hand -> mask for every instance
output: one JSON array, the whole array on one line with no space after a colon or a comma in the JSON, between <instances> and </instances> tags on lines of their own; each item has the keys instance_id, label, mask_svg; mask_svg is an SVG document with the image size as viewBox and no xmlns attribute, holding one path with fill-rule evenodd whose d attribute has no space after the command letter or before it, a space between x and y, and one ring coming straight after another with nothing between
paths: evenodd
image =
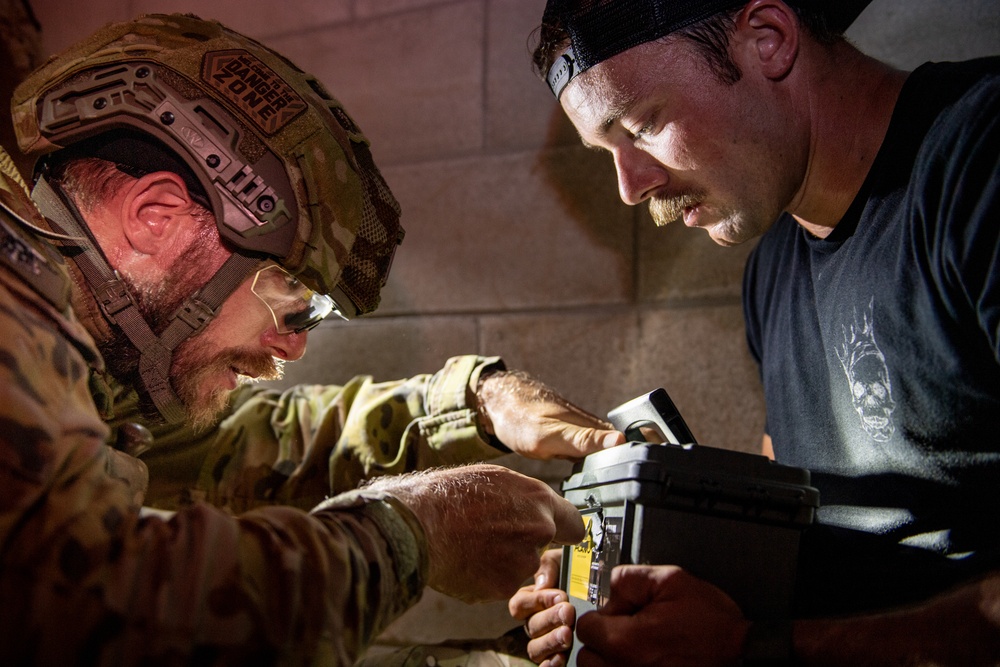
<instances>
[{"instance_id":1,"label":"hand","mask_svg":"<svg viewBox=\"0 0 1000 667\"><path fill-rule=\"evenodd\" d=\"M558 584L562 549L551 549L542 554L539 568L534 577L534 583L521 588L508 603L509 612L515 619L525 621L524 627L529 639L527 650L531 660L545 667L566 667L569 648L572 644L576 610L568 601L566 592L554 587Z\"/></svg>"},{"instance_id":2,"label":"hand","mask_svg":"<svg viewBox=\"0 0 1000 667\"><path fill-rule=\"evenodd\" d=\"M674 566L627 565L616 567L612 572L609 601L602 609L582 615L575 630L584 647L577 656L578 667L594 667L624 665L668 667L674 665L728 666L738 664L749 623L735 603L718 588Z\"/></svg>"},{"instance_id":3,"label":"hand","mask_svg":"<svg viewBox=\"0 0 1000 667\"><path fill-rule=\"evenodd\" d=\"M487 376L481 381L476 394L481 424L486 431L494 435L511 450L528 458L547 460L557 458L578 459L590 453L625 443L625 435L614 430L610 424L568 402L548 386L519 372L498 371Z\"/></svg>"},{"instance_id":4,"label":"hand","mask_svg":"<svg viewBox=\"0 0 1000 667\"><path fill-rule=\"evenodd\" d=\"M390 493L409 507L421 522L429 542L430 586L446 594L469 602L509 598L538 567L540 551L550 544L575 544L584 538L585 530L581 516L574 506L559 496L545 483L500 466L480 464L381 478L368 487Z\"/></svg>"}]
</instances>

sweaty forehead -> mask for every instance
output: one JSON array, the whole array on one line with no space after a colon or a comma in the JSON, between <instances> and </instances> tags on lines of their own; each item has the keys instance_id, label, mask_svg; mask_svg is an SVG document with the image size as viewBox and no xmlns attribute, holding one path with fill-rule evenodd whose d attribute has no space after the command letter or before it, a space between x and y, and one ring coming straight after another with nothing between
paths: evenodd
<instances>
[{"instance_id":1,"label":"sweaty forehead","mask_svg":"<svg viewBox=\"0 0 1000 667\"><path fill-rule=\"evenodd\" d=\"M567 85L560 98L560 103L567 115L577 128L586 144L589 136L596 138L603 136L617 123L633 111L635 107L652 95L655 81L648 63L644 65L640 46L602 62L577 76Z\"/></svg>"}]
</instances>

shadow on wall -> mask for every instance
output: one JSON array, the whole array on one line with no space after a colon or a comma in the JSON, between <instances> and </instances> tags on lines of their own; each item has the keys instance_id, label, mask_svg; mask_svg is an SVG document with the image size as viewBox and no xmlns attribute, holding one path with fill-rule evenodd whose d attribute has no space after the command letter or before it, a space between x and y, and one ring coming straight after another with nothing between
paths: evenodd
<instances>
[{"instance_id":1,"label":"shadow on wall","mask_svg":"<svg viewBox=\"0 0 1000 667\"><path fill-rule=\"evenodd\" d=\"M615 187L617 180L613 162L607 153L584 148L574 127L557 103L553 107L543 148L537 154L536 165L569 216L580 223L580 230L600 245L611 248L620 248L622 234L634 234L634 224L628 230L609 224L606 212L611 206L626 206L618 197ZM609 196L599 195L606 191Z\"/></svg>"}]
</instances>

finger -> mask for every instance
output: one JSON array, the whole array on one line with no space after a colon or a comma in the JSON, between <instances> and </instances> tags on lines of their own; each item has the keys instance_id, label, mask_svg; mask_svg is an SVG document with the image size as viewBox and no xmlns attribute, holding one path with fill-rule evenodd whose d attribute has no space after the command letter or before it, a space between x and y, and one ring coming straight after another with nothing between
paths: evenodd
<instances>
[{"instance_id":1,"label":"finger","mask_svg":"<svg viewBox=\"0 0 1000 667\"><path fill-rule=\"evenodd\" d=\"M538 639L563 627L572 628L575 622L575 610L570 603L563 601L551 607L537 613L528 618L525 624L525 629L529 637L533 639Z\"/></svg>"},{"instance_id":2,"label":"finger","mask_svg":"<svg viewBox=\"0 0 1000 667\"><path fill-rule=\"evenodd\" d=\"M625 435L612 429L605 428L603 424L598 426L590 424L577 424L567 421L561 423L544 438L545 447L531 456L550 458L554 457L567 459L578 460L591 453L619 445L625 442Z\"/></svg>"},{"instance_id":3,"label":"finger","mask_svg":"<svg viewBox=\"0 0 1000 667\"><path fill-rule=\"evenodd\" d=\"M602 655L590 648L585 646L577 653L576 660L577 667L610 667L619 663L606 661Z\"/></svg>"},{"instance_id":4,"label":"finger","mask_svg":"<svg viewBox=\"0 0 1000 667\"><path fill-rule=\"evenodd\" d=\"M644 426L639 428L644 441L650 443L664 443L666 442L664 437L657 428Z\"/></svg>"},{"instance_id":5,"label":"finger","mask_svg":"<svg viewBox=\"0 0 1000 667\"><path fill-rule=\"evenodd\" d=\"M508 611L515 620L526 620L535 615L550 609L559 603L568 601L566 593L558 589L546 589L538 591L532 586L521 588L508 602ZM540 629L532 635L545 631Z\"/></svg>"},{"instance_id":6,"label":"finger","mask_svg":"<svg viewBox=\"0 0 1000 667\"><path fill-rule=\"evenodd\" d=\"M540 611L539 607L538 596L534 586L532 585L520 588L508 601L508 611L511 617L517 620L524 620L534 613Z\"/></svg>"},{"instance_id":7,"label":"finger","mask_svg":"<svg viewBox=\"0 0 1000 667\"><path fill-rule=\"evenodd\" d=\"M585 526L582 516L573 504L553 493L552 500L553 519L555 523L555 533L551 542L558 544L576 544L582 541L586 534Z\"/></svg>"},{"instance_id":8,"label":"finger","mask_svg":"<svg viewBox=\"0 0 1000 667\"><path fill-rule=\"evenodd\" d=\"M562 548L548 549L541 555L539 567L534 577L535 590L539 590L556 587L558 584L562 558Z\"/></svg>"},{"instance_id":9,"label":"finger","mask_svg":"<svg viewBox=\"0 0 1000 667\"><path fill-rule=\"evenodd\" d=\"M573 641L573 633L570 627L561 626L553 631L528 642L527 648L528 654L532 661L538 663L546 659L553 659L558 655L569 651Z\"/></svg>"},{"instance_id":10,"label":"finger","mask_svg":"<svg viewBox=\"0 0 1000 667\"><path fill-rule=\"evenodd\" d=\"M622 565L614 568L611 579L609 599L600 612L608 615L629 614L647 605L653 598L655 591L663 590L653 586L651 580L656 572L648 566L638 565ZM670 577L663 575L670 570L672 566L662 566L659 570L661 580L666 581Z\"/></svg>"},{"instance_id":11,"label":"finger","mask_svg":"<svg viewBox=\"0 0 1000 667\"><path fill-rule=\"evenodd\" d=\"M577 456L584 456L591 453L623 444L626 439L624 434L616 430L608 430L600 428L585 428L579 430L577 436L571 440L575 446Z\"/></svg>"},{"instance_id":12,"label":"finger","mask_svg":"<svg viewBox=\"0 0 1000 667\"><path fill-rule=\"evenodd\" d=\"M609 616L596 612L590 612L580 616L575 627L577 637L582 644L597 654L605 656L623 655L630 644L644 637L636 637L636 628L635 619L631 616Z\"/></svg>"}]
</instances>

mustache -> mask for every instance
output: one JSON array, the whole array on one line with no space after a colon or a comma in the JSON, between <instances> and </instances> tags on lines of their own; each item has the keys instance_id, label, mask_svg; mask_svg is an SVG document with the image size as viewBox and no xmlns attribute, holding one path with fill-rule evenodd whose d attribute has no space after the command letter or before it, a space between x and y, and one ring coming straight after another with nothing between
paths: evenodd
<instances>
[{"instance_id":1,"label":"mustache","mask_svg":"<svg viewBox=\"0 0 1000 667\"><path fill-rule=\"evenodd\" d=\"M186 372L177 369L171 372L179 375L175 381L181 384L191 384L194 390L201 377L230 369L236 370L238 382L243 383L268 380L276 380L282 378L284 360L273 357L265 351L257 349L241 348L231 349L214 355L206 354L206 351L195 347L189 351L185 350L179 357L175 357L175 362L180 364Z\"/></svg>"},{"instance_id":2,"label":"mustache","mask_svg":"<svg viewBox=\"0 0 1000 667\"><path fill-rule=\"evenodd\" d=\"M649 203L649 210L654 222L658 226L664 226L681 218L685 209L699 204L704 198L704 194L700 192L691 192L668 198L656 197L652 198Z\"/></svg>"},{"instance_id":3,"label":"mustache","mask_svg":"<svg viewBox=\"0 0 1000 667\"><path fill-rule=\"evenodd\" d=\"M196 432L200 432L216 423L218 415L225 409L231 391L220 387L203 396L198 392L206 376L232 369L237 373L237 383L242 384L268 380L277 380L282 378L284 361L273 357L263 350L240 348L229 350L217 355L212 355L197 346L184 351L175 359L171 374L171 380L187 412L188 418Z\"/></svg>"},{"instance_id":4,"label":"mustache","mask_svg":"<svg viewBox=\"0 0 1000 667\"><path fill-rule=\"evenodd\" d=\"M217 363L237 370L240 382L275 380L282 378L284 360L276 358L261 350L236 350L226 353Z\"/></svg>"}]
</instances>

